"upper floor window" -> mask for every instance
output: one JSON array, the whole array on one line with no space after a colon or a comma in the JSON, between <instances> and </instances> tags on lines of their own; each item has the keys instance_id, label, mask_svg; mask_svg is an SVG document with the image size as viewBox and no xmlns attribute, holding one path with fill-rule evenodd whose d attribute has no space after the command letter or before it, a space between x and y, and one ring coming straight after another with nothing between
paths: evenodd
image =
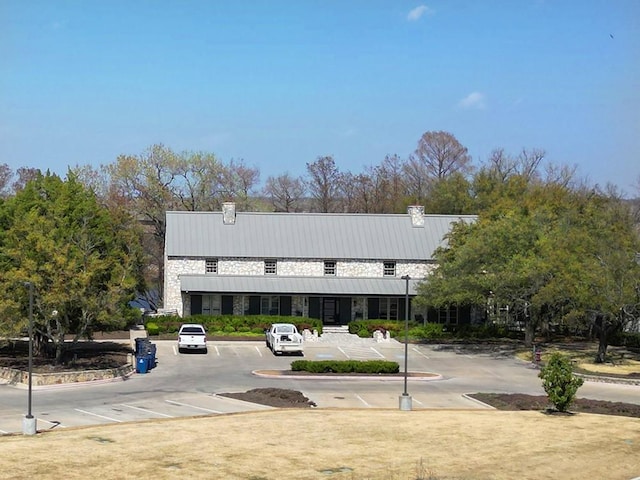
<instances>
[{"instance_id":1,"label":"upper floor window","mask_svg":"<svg viewBox=\"0 0 640 480\"><path fill-rule=\"evenodd\" d=\"M206 259L205 264L205 273L210 274L217 274L218 272L218 260L216 259Z\"/></svg>"},{"instance_id":2,"label":"upper floor window","mask_svg":"<svg viewBox=\"0 0 640 480\"><path fill-rule=\"evenodd\" d=\"M264 265L265 265L265 269L264 271L265 275L273 275L277 274L277 261L274 259L268 259L270 260L265 260Z\"/></svg>"},{"instance_id":3,"label":"upper floor window","mask_svg":"<svg viewBox=\"0 0 640 480\"><path fill-rule=\"evenodd\" d=\"M334 261L325 261L324 264L324 275L328 275L335 276L336 274L336 262Z\"/></svg>"},{"instance_id":4,"label":"upper floor window","mask_svg":"<svg viewBox=\"0 0 640 480\"><path fill-rule=\"evenodd\" d=\"M396 264L395 262L387 261L389 262L384 262L383 269L383 275L386 276L395 276L396 274Z\"/></svg>"}]
</instances>

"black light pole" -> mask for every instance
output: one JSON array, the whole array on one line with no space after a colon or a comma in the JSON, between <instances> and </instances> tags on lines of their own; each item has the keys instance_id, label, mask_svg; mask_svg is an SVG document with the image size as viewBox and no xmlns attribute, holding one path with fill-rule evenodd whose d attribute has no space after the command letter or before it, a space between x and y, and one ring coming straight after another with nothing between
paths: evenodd
<instances>
[{"instance_id":1,"label":"black light pole","mask_svg":"<svg viewBox=\"0 0 640 480\"><path fill-rule=\"evenodd\" d=\"M404 351L404 390L402 395L400 398L400 410L412 410L412 400L407 391L408 361L408 332L409 310L409 281L411 277L408 275L400 277L405 281L406 286L405 293L405 328Z\"/></svg>"},{"instance_id":2,"label":"black light pole","mask_svg":"<svg viewBox=\"0 0 640 480\"><path fill-rule=\"evenodd\" d=\"M33 359L33 300L34 292L33 294L34 287L32 282L26 282L23 284L29 288L29 321L28 334L29 338L28 343L28 412L23 423L23 434L31 435L36 433L36 421L32 414L32 381Z\"/></svg>"}]
</instances>

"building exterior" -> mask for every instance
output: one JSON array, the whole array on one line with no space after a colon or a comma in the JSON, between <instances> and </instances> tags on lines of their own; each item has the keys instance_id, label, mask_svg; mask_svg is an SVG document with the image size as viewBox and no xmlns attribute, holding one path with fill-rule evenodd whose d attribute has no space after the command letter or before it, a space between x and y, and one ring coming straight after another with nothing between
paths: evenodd
<instances>
[{"instance_id":1,"label":"building exterior","mask_svg":"<svg viewBox=\"0 0 640 480\"><path fill-rule=\"evenodd\" d=\"M453 222L475 220L474 216L424 215L422 207L410 206L406 215L236 212L234 203L225 203L222 212L166 212L164 310L175 310L182 316L201 314L227 314L236 315L267 314L319 318L327 325L345 324L355 319L404 319L406 294L415 295L416 284L428 277L434 267L433 252L443 244Z\"/></svg>"}]
</instances>

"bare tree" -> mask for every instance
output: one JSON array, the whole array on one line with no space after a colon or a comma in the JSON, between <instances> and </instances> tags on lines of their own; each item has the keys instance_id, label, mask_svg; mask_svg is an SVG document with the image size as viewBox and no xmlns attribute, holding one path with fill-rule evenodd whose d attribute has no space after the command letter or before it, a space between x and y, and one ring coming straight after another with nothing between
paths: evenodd
<instances>
[{"instance_id":1,"label":"bare tree","mask_svg":"<svg viewBox=\"0 0 640 480\"><path fill-rule=\"evenodd\" d=\"M24 189L25 185L31 181L37 178L41 175L41 171L37 168L25 167L21 167L16 170L17 179L13 182L13 187L14 193Z\"/></svg>"},{"instance_id":2,"label":"bare tree","mask_svg":"<svg viewBox=\"0 0 640 480\"><path fill-rule=\"evenodd\" d=\"M472 172L471 158L468 154L467 148L460 144L454 135L450 133L442 131L424 133L418 142L418 145L413 155L413 159L423 166L424 170L429 178L434 179L439 179L444 178L454 173L468 174Z\"/></svg>"},{"instance_id":3,"label":"bare tree","mask_svg":"<svg viewBox=\"0 0 640 480\"><path fill-rule=\"evenodd\" d=\"M315 205L315 209L319 212L325 213L338 211L339 201L339 192L341 175L332 156L320 156L315 162L306 164L309 177L307 181L308 190L314 201Z\"/></svg>"},{"instance_id":4,"label":"bare tree","mask_svg":"<svg viewBox=\"0 0 640 480\"><path fill-rule=\"evenodd\" d=\"M263 192L264 195L269 198L276 212L297 212L302 211L303 207L302 203L305 193L304 182L298 178L294 178L288 173L276 177L271 176L267 178Z\"/></svg>"},{"instance_id":5,"label":"bare tree","mask_svg":"<svg viewBox=\"0 0 640 480\"><path fill-rule=\"evenodd\" d=\"M10 182L11 178L13 177L13 173L11 169L8 164L4 163L5 164L0 164L0 197L3 197L9 194L8 189Z\"/></svg>"}]
</instances>

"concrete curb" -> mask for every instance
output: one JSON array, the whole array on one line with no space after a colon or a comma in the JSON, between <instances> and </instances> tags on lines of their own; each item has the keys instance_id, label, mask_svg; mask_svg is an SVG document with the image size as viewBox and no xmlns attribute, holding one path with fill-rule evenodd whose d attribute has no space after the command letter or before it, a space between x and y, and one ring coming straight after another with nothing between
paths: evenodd
<instances>
[{"instance_id":1,"label":"concrete curb","mask_svg":"<svg viewBox=\"0 0 640 480\"><path fill-rule=\"evenodd\" d=\"M336 375L311 374L307 375L283 374L289 370L253 370L252 374L259 377L268 378L294 379L299 380L353 380L376 381L404 381L404 376L400 375L389 376L387 375ZM442 380L443 376L440 374L425 372L408 372L408 380L429 381Z\"/></svg>"}]
</instances>

